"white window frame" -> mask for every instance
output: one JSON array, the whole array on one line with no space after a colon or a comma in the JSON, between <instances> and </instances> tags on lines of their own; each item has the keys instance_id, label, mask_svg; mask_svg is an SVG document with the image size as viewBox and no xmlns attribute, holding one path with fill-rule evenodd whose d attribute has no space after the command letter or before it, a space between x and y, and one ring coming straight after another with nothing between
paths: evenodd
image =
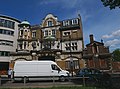
<instances>
[{"instance_id":1,"label":"white window frame","mask_svg":"<svg viewBox=\"0 0 120 89\"><path fill-rule=\"evenodd\" d=\"M70 25L70 21L68 20L64 21L63 22L63 26L67 26Z\"/></svg>"},{"instance_id":2,"label":"white window frame","mask_svg":"<svg viewBox=\"0 0 120 89\"><path fill-rule=\"evenodd\" d=\"M46 36L50 35L49 34L49 30L46 30L44 32L44 36ZM46 31L47 31L47 35L46 35Z\"/></svg>"},{"instance_id":3,"label":"white window frame","mask_svg":"<svg viewBox=\"0 0 120 89\"><path fill-rule=\"evenodd\" d=\"M36 36L36 31L32 32L32 37L35 38Z\"/></svg>"},{"instance_id":4,"label":"white window frame","mask_svg":"<svg viewBox=\"0 0 120 89\"><path fill-rule=\"evenodd\" d=\"M51 35L55 36L56 35L56 31L57 30L53 29L52 28ZM53 33L54 30L54 35Z\"/></svg>"},{"instance_id":5,"label":"white window frame","mask_svg":"<svg viewBox=\"0 0 120 89\"><path fill-rule=\"evenodd\" d=\"M72 21L72 25L74 25L78 24L78 19L73 19Z\"/></svg>"},{"instance_id":6,"label":"white window frame","mask_svg":"<svg viewBox=\"0 0 120 89\"><path fill-rule=\"evenodd\" d=\"M50 20L48 21L47 22L47 26L50 27L48 26L53 26L53 22ZM49 23L50 21L50 25Z\"/></svg>"}]
</instances>

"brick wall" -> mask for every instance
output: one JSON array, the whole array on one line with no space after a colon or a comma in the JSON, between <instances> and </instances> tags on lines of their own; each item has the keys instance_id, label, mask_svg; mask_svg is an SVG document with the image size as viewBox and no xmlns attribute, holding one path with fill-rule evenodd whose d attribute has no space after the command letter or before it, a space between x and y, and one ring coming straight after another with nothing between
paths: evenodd
<instances>
[{"instance_id":1,"label":"brick wall","mask_svg":"<svg viewBox=\"0 0 120 89\"><path fill-rule=\"evenodd\" d=\"M114 72L120 72L120 62L113 62L112 64L112 68Z\"/></svg>"}]
</instances>

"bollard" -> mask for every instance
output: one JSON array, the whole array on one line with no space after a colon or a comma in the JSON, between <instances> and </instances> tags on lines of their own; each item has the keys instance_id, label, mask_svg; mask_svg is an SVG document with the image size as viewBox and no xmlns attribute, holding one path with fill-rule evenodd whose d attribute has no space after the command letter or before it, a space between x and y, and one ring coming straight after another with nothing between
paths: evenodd
<instances>
[{"instance_id":1,"label":"bollard","mask_svg":"<svg viewBox=\"0 0 120 89\"><path fill-rule=\"evenodd\" d=\"M25 75L23 81L24 79L24 85L26 85L26 77Z\"/></svg>"},{"instance_id":2,"label":"bollard","mask_svg":"<svg viewBox=\"0 0 120 89\"><path fill-rule=\"evenodd\" d=\"M0 87L2 85L1 76L0 74Z\"/></svg>"},{"instance_id":3,"label":"bollard","mask_svg":"<svg viewBox=\"0 0 120 89\"><path fill-rule=\"evenodd\" d=\"M12 71L11 77L11 81L13 84L14 80L14 71Z\"/></svg>"},{"instance_id":4,"label":"bollard","mask_svg":"<svg viewBox=\"0 0 120 89\"><path fill-rule=\"evenodd\" d=\"M83 74L83 86L85 86L85 78Z\"/></svg>"}]
</instances>

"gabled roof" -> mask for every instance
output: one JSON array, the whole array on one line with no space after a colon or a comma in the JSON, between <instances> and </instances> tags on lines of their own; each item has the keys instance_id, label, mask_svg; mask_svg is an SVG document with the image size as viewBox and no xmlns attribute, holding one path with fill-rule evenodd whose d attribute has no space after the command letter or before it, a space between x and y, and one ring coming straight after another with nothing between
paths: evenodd
<instances>
[{"instance_id":1,"label":"gabled roof","mask_svg":"<svg viewBox=\"0 0 120 89\"><path fill-rule=\"evenodd\" d=\"M86 45L87 46L91 46L95 44L97 45L101 45L104 46L104 43L96 41L93 41L93 42Z\"/></svg>"}]
</instances>

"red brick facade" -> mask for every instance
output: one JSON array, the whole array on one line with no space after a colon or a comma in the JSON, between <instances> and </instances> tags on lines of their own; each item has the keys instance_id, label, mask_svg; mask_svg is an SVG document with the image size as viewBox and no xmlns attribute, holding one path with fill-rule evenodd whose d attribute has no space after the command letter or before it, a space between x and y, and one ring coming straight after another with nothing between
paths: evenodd
<instances>
[{"instance_id":1,"label":"red brick facade","mask_svg":"<svg viewBox=\"0 0 120 89\"><path fill-rule=\"evenodd\" d=\"M112 62L112 68L113 72L120 72L120 62Z\"/></svg>"},{"instance_id":2,"label":"red brick facade","mask_svg":"<svg viewBox=\"0 0 120 89\"><path fill-rule=\"evenodd\" d=\"M90 43L86 45L86 49L83 51L83 57L86 61L86 67L91 68L96 68L102 70L109 70L111 67L110 58L111 60L111 54L109 52L109 48L104 46L104 44L101 40L101 42L94 41L93 35L90 35Z\"/></svg>"}]
</instances>

